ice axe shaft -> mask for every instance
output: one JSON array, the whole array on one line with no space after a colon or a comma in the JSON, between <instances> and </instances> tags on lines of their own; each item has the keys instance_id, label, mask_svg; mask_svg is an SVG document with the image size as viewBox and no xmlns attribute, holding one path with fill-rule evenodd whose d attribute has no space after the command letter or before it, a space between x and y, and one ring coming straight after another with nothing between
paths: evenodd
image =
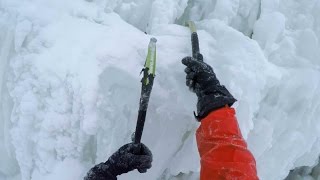
<instances>
[{"instance_id":1,"label":"ice axe shaft","mask_svg":"<svg viewBox=\"0 0 320 180\"><path fill-rule=\"evenodd\" d=\"M141 94L140 98L138 116L137 120L136 129L134 135L133 142L138 145L141 141L143 131L147 112L148 105L155 75L156 63L156 44L157 40L155 38L151 38L149 44L148 48L148 52L144 67L141 72L143 73L143 76L141 80L142 85L141 88Z\"/></svg>"},{"instance_id":2,"label":"ice axe shaft","mask_svg":"<svg viewBox=\"0 0 320 180\"><path fill-rule=\"evenodd\" d=\"M200 54L199 41L196 27L194 22L192 21L190 21L186 23L190 29L191 33L191 37L192 53L192 57L198 60L203 60L202 55L201 57L199 56Z\"/></svg>"}]
</instances>

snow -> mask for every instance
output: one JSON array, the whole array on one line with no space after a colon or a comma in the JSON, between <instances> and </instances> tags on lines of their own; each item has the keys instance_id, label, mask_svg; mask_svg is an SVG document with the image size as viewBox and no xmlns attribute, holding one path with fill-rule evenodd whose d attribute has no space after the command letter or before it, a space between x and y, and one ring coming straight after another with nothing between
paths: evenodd
<instances>
[{"instance_id":1,"label":"snow","mask_svg":"<svg viewBox=\"0 0 320 180\"><path fill-rule=\"evenodd\" d=\"M135 128L140 90L140 79L139 74L146 56L148 43L151 37L157 37L157 74L149 106L146 125L142 141L149 146L154 155L153 167L145 175L134 172L123 175L118 179L156 179L171 180L186 179L193 180L198 179L200 167L194 134L199 124L194 120L192 112L195 108L196 98L185 86L185 75L180 60L191 53L189 29L183 26L185 21L191 19L196 21L200 42L200 48L207 62L213 66L218 78L232 93L239 100L235 105L240 128L257 161L259 178L269 180L284 179L292 168L303 166L311 166L316 165L320 150L320 126L318 122L320 110L320 98L317 94L320 90L320 0L305 1L291 0L180 0L176 1L164 0L58 0L47 2L39 0L0 0L0 179L11 180L22 180L81 179L94 164L104 161L124 143L128 143Z\"/></svg>"},{"instance_id":2,"label":"snow","mask_svg":"<svg viewBox=\"0 0 320 180\"><path fill-rule=\"evenodd\" d=\"M284 15L278 12L274 12L267 15L262 15L259 20L255 23L253 38L259 43L260 47L264 48L265 49L270 49L272 44L276 42L277 39L284 33L285 27L285 19ZM268 26L268 28L265 28L266 23Z\"/></svg>"}]
</instances>

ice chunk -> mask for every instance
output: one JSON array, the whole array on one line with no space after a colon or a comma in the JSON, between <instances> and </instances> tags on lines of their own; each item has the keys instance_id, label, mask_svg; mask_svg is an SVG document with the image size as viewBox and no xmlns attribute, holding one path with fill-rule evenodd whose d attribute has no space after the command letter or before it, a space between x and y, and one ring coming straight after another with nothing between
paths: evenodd
<instances>
[{"instance_id":1,"label":"ice chunk","mask_svg":"<svg viewBox=\"0 0 320 180\"><path fill-rule=\"evenodd\" d=\"M280 38L285 29L285 19L284 15L278 12L274 12L266 15L262 15L260 19L255 23L254 30L253 38L256 39L260 46L265 49L270 49L273 43Z\"/></svg>"}]
</instances>

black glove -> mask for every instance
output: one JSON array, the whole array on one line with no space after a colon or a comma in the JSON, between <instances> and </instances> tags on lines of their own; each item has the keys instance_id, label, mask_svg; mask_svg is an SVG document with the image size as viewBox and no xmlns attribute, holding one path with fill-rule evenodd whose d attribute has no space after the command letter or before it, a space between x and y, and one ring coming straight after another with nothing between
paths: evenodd
<instances>
[{"instance_id":1,"label":"black glove","mask_svg":"<svg viewBox=\"0 0 320 180\"><path fill-rule=\"evenodd\" d=\"M182 63L187 66L184 71L187 73L186 80L186 84L190 89L191 91L195 92L198 97L197 108L197 115L196 117L199 121L209 114L210 112L218 109L227 105L232 106L236 100L223 85L221 85L214 72L211 66L202 61L202 58L198 60L194 58L190 57L186 57L182 59ZM200 53L197 57L202 57Z\"/></svg>"},{"instance_id":2,"label":"black glove","mask_svg":"<svg viewBox=\"0 0 320 180\"><path fill-rule=\"evenodd\" d=\"M150 150L142 143L137 145L132 143L130 143L123 146L108 159L105 163L101 163L92 168L84 179L87 180L116 180L118 175L137 169L141 173L145 173L152 165L152 154Z\"/></svg>"}]
</instances>

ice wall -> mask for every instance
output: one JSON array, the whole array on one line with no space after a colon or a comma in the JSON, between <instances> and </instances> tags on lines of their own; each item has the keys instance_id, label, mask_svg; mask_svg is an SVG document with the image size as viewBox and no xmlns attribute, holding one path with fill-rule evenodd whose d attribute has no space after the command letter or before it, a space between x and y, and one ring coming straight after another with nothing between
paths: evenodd
<instances>
[{"instance_id":1,"label":"ice wall","mask_svg":"<svg viewBox=\"0 0 320 180\"><path fill-rule=\"evenodd\" d=\"M253 39L257 40L269 62L275 64L282 72L283 76L266 94L254 121L263 121L259 126L252 131L252 136L249 135L249 143L251 147L259 146L261 149L259 154L256 150L253 150L257 155L260 168L260 175L264 177L268 176L272 179L277 179L277 175L270 174L270 170L275 171L282 172L280 177L285 177L286 172L294 166L299 166L314 165L317 161L317 157L320 151L319 142L319 130L318 115L320 107L319 103L320 101L318 94L319 90L319 61L320 57L319 36L319 9L320 1L314 1L305 2L292 0L280 1L267 1L262 1L262 12L260 18L256 23L254 29ZM259 138L261 130L266 141L262 144ZM286 154L287 151L294 149L290 154Z\"/></svg>"},{"instance_id":2,"label":"ice wall","mask_svg":"<svg viewBox=\"0 0 320 180\"><path fill-rule=\"evenodd\" d=\"M308 180L317 180L319 178L320 174L320 164L318 163L317 165L313 167L305 166L300 167L296 168L293 170L291 170L288 176L285 180L293 180L297 179Z\"/></svg>"},{"instance_id":3,"label":"ice wall","mask_svg":"<svg viewBox=\"0 0 320 180\"><path fill-rule=\"evenodd\" d=\"M213 66L220 81L228 87L238 100L235 106L241 130L257 160L260 179L283 179L293 167L316 164L320 149L319 139L320 129L317 122L320 111L318 92L320 87L319 61L320 15L319 0L313 0L303 3L297 0L216 0L212 1L204 0L155 0L151 1L143 0L58 0L47 2L39 0L0 0L0 94L1 104L0 141L5 147L0 149L0 178L29 180L56 179L80 179L93 164L103 161L120 146L129 141L135 127L140 89L139 74L147 53L146 48L150 37L155 36L158 40L158 64L156 80L152 94L143 141L151 148L154 155L153 168L145 174L129 173L118 179L172 179L198 179L199 162L194 135L198 123L194 121L192 112L195 108L196 98L185 86L183 68L179 60L191 53L189 29L180 25L189 19L195 20L199 30L201 51L206 61ZM4 166L1 162L9 163L10 167Z\"/></svg>"},{"instance_id":4,"label":"ice wall","mask_svg":"<svg viewBox=\"0 0 320 180\"><path fill-rule=\"evenodd\" d=\"M13 51L14 22L11 24L6 24L7 20L13 20L10 15L6 13L0 12L0 72L0 155L1 159L0 164L0 178L9 175L19 174L19 168L17 164L16 160L14 156L14 149L11 143L11 139L9 131L11 126L10 117L12 109L12 102L7 88L6 83L8 72L8 63Z\"/></svg>"}]
</instances>

